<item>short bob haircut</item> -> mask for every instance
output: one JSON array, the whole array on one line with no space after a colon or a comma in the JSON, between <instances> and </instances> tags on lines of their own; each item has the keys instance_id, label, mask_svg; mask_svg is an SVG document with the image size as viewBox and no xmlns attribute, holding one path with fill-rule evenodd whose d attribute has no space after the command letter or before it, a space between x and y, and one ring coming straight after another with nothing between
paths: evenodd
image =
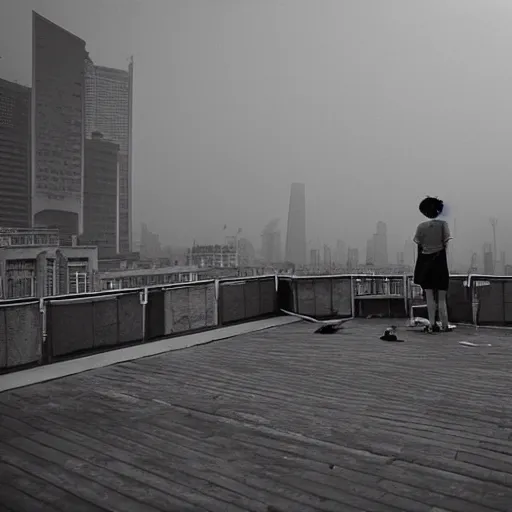
<instances>
[{"instance_id":1,"label":"short bob haircut","mask_svg":"<svg viewBox=\"0 0 512 512\"><path fill-rule=\"evenodd\" d=\"M425 216L430 219L434 219L438 217L442 213L444 206L444 202L438 198L432 197L427 197L421 201L419 205L419 209L421 213Z\"/></svg>"}]
</instances>

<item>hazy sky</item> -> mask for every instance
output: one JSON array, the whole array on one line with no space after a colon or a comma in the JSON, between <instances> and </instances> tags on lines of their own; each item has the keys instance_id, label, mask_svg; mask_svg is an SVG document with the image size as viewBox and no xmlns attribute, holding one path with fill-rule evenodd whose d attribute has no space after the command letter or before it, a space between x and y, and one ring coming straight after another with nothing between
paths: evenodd
<instances>
[{"instance_id":1,"label":"hazy sky","mask_svg":"<svg viewBox=\"0 0 512 512\"><path fill-rule=\"evenodd\" d=\"M452 217L456 216L459 248L476 249L491 235L489 216L498 216L499 245L512 251L512 223L512 143L512 1L506 0L81 0L0 0L0 76L31 84L31 10L35 10L84 39L95 63L126 68L130 54L134 54L134 159L135 227L143 220L166 241L182 244L219 241L226 222L233 232L239 227L259 246L259 234L267 221L278 216L285 232L290 182L306 182L308 240L333 243L337 237L363 249L378 219L388 223L391 259L420 219L416 204L426 194L438 195L449 203Z\"/></svg>"}]
</instances>

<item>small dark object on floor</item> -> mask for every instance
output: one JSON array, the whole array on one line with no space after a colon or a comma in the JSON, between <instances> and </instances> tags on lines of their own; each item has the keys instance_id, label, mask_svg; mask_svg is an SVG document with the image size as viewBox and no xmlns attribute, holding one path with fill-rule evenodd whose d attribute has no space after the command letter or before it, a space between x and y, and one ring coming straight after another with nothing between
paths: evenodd
<instances>
[{"instance_id":1,"label":"small dark object on floor","mask_svg":"<svg viewBox=\"0 0 512 512\"><path fill-rule=\"evenodd\" d=\"M323 334L333 334L335 333L343 327L340 325L325 324L327 325L323 325L313 332Z\"/></svg>"},{"instance_id":2,"label":"small dark object on floor","mask_svg":"<svg viewBox=\"0 0 512 512\"><path fill-rule=\"evenodd\" d=\"M391 342L402 342L405 340L398 339L398 338L395 331L395 327L391 327L386 329L384 333L380 338L381 340Z\"/></svg>"},{"instance_id":3,"label":"small dark object on floor","mask_svg":"<svg viewBox=\"0 0 512 512\"><path fill-rule=\"evenodd\" d=\"M283 512L282 510L275 507L271 505L268 505L267 508L267 512Z\"/></svg>"}]
</instances>

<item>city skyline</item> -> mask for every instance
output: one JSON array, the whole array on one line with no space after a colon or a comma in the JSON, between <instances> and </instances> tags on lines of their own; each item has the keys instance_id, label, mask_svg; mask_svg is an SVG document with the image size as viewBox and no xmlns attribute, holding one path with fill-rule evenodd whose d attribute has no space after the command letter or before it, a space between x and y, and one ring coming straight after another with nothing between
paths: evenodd
<instances>
[{"instance_id":1,"label":"city skyline","mask_svg":"<svg viewBox=\"0 0 512 512\"><path fill-rule=\"evenodd\" d=\"M11 228L36 226L60 229L62 243L70 244L84 234L85 221L84 216L85 193L89 194L87 207L89 215L93 216L104 208L105 198L113 191L86 191L86 181L90 186L96 178L88 179L85 172L95 173L95 165L101 165L92 148L110 142L117 146L114 171L116 202L113 207L116 216L114 245L117 253L129 253L132 246L132 122L133 59L125 71L94 65L90 59L83 39L32 10L32 87L28 88L0 78L0 177L2 181L0 220L2 226ZM90 221L86 238L111 239L111 234L102 234L90 229L94 222ZM86 169L86 154L89 146L91 159L97 162ZM93 134L100 135L105 142L91 141ZM112 240L106 244L112 249ZM99 218L97 228L102 224Z\"/></svg>"},{"instance_id":2,"label":"city skyline","mask_svg":"<svg viewBox=\"0 0 512 512\"><path fill-rule=\"evenodd\" d=\"M506 213L507 200L500 196L507 186L495 187L494 199L492 205L482 200L486 188L492 180L483 181L474 187L476 177L484 174L472 172L464 174L472 178L457 179L441 169L448 161L439 160L440 165L430 167L427 174L422 174L421 166L414 162L407 166L408 175L404 174L403 161L398 163L396 172L389 165L393 158L392 152L383 156L383 162L387 162L377 177L374 170L376 160L362 172L355 173L361 162L345 161L350 152L341 153L336 149L349 141L338 140L341 145L331 146L330 133L320 132L322 119L315 117L315 123L311 127L313 137L308 139L298 138L302 142L298 147L310 152L311 141L320 140L330 141L320 159L320 153L304 153L305 157L294 163L293 153L298 155L300 151L285 152L279 158L280 164L277 168L275 159L267 161L253 154L251 159L245 158L244 153L237 155L238 148L245 145L230 144L227 148L232 150L223 153L231 155L228 164L218 161L217 156L222 153L215 150L212 158L195 162L192 167L187 159L193 155L200 155L205 148L221 148L226 141L222 138L213 145L200 143L191 146L187 145L193 138L192 124L184 119L187 110L178 106L187 99L185 83L190 83L189 78L201 76L202 82L194 82L202 90L214 75L207 75L208 68L201 59L201 55L195 52L196 47L191 46L193 54L202 65L195 67L192 75L185 73L184 62L191 62L191 55L181 58L179 53L185 46L173 45L169 46L173 60L170 66L159 66L157 70L152 66L158 61L150 56L166 57L159 52L155 44L164 42L159 36L147 43L135 35L136 31L123 31L118 34L115 44L105 39L113 27L129 26L136 19L138 25L143 26L150 18L153 22L158 19L153 17L158 9L148 10L139 18L130 18L130 13L141 13L128 0L122 13L110 7L104 7L100 21L97 16L98 8L82 5L79 17L78 8L57 0L41 0L37 3L27 0L13 8L11 23L3 26L1 40L9 43L0 60L0 76L11 81L15 80L30 86L30 22L31 6L36 7L42 14L87 42L87 49L90 53L91 59L101 67L121 70L129 67L130 55L135 55L135 60L140 63L140 71L134 79L138 84L133 88L138 93L133 116L139 120L134 130L136 132L133 147L142 148L142 152L135 151L134 154L140 168L144 169L144 174L136 173L132 176L134 184L128 195L134 197L132 217L137 218L132 227L132 235L138 239L138 226L142 218L161 234L161 238L166 244L188 246L192 238L200 238L213 243L219 219L222 221L240 217L247 237L257 244L260 227L264 222L263 216L284 218L286 214L283 202L279 197L285 194L290 182L296 181L300 177L308 186L307 208L310 213L307 220L308 232L316 233L316 237L331 245L340 233L350 246L357 247L363 253L373 219L384 218L389 226L388 243L388 252L390 256L403 251L404 240L409 237L415 225L421 218L417 211L417 203L426 193L439 194L441 190L433 190L431 184L434 180L424 178L429 173L441 172L445 185L441 196L448 200L450 223L456 214L459 218L456 241L453 245L456 259L469 265L470 255L481 247L489 238L489 227L488 218L493 215L502 219L498 227L500 246L495 252L499 255L502 250L510 252L512 247L508 233L512 228ZM201 217L201 224L190 209L192 201L182 203L180 199L202 192L190 189L191 181L186 176L194 176L194 168L201 172L207 169L215 170L208 175L215 176L215 182L211 184L208 177L202 176L201 181L209 184L205 187L214 197L224 197L222 201L215 201L210 197L201 196L201 204L209 209L209 215ZM213 119L210 114L216 113L215 119L222 120L225 112L234 113L233 109L212 112L207 109L202 110L194 125L201 127L197 134L201 137L210 137L212 132L222 134L228 127L222 121L214 130L208 121ZM228 188L237 187L241 192L248 182L250 190L259 190L259 195L265 194L266 200L266 212L262 212L256 206L251 195L237 198L234 194L223 195ZM158 125L158 133L154 131L152 137L141 137L141 133L156 129L157 123L152 123L150 127L146 121L156 119L165 104L172 108L172 116L168 117L173 122ZM243 23L248 22L250 12L264 12L264 7L248 7L241 10L230 19L233 23L235 19ZM486 10L495 27L499 27L503 16L498 16L499 8ZM432 26L436 23L434 15L439 7L433 4L423 12ZM256 179L247 181L245 166L251 167L255 162L260 162L257 173L253 174ZM183 22L191 23L199 12L187 9L182 10ZM262 141L261 155L271 154L275 147L270 140ZM492 41L486 39L485 49L471 47L471 52L495 50ZM338 179L329 169L333 169L333 155L337 157L336 168L344 168ZM348 2L346 14L351 18L358 9L355 3ZM171 30L172 22L166 35L180 42L182 33ZM147 94L146 76L152 76L151 85L158 94ZM491 61L485 61L492 76L503 72L502 68L494 69ZM167 218L177 218L181 216L187 218L186 230L183 223L167 222ZM391 190L402 190L400 201L389 201L388 197L393 197ZM296 132L288 126L288 131L280 129L278 134L286 139ZM350 54L344 54L343 58L347 69L352 69L353 61ZM478 154L487 154L490 164L497 153L494 149L489 153L485 147ZM203 99L212 95L217 97L222 91L214 87L208 89L208 94L202 96ZM268 173L272 173L273 186L260 189L261 183L267 183ZM339 116L339 103L334 102L332 94L327 97L334 110ZM426 48L420 48L427 60L428 66L435 66ZM233 25L229 25L229 38L240 37ZM352 107L348 104L343 103L348 118L353 119ZM373 57L374 47L364 49L363 55L367 58ZM231 59L244 69L244 64L237 59L237 54L229 53ZM485 162L486 178L496 171ZM382 148L381 144L372 144L372 151L377 155ZM162 96L163 90L159 86L168 82L172 87L165 87L168 96ZM419 85L408 75L405 80L415 88ZM308 10L302 5L296 9L301 17ZM413 15L414 7L402 12L406 18ZM361 197L363 188L367 198L356 203L354 198ZM216 17L218 11L211 9L212 22L218 21ZM439 148L435 145L429 150L434 158ZM342 99L346 96L347 91L342 88L337 91ZM474 162L483 160L474 157L466 167L470 169ZM411 117L411 127L421 117L419 112L416 118ZM396 132L396 126L390 123L388 133ZM294 103L297 113L305 104ZM385 119L391 119L389 111L382 111ZM281 20L283 30L289 30L286 21ZM201 98L193 104L197 106L204 105ZM409 54L401 47L404 58L409 58ZM279 79L277 83L283 84L284 76L278 75ZM225 182L230 182L230 187L218 187ZM178 90L181 95L178 104L175 100ZM361 119L366 118L366 111L360 111ZM341 187L339 180L342 175L346 177ZM423 148L417 145L418 158ZM236 97L240 90L235 88L232 92ZM459 97L451 97L453 106ZM467 14L473 11L474 7L467 7ZM412 44L417 46L418 40L413 37ZM148 98L155 98L155 102L148 104ZM493 138L494 143L500 145L500 139ZM459 166L449 166L456 173ZM374 196L372 190L378 190L379 197ZM259 136L251 136L252 141L259 140ZM241 120L237 118L237 125L244 126ZM161 199L163 193L167 195L163 204ZM475 22L465 19L465 23L470 25ZM430 157L423 155L423 161L427 162ZM153 166L153 158L161 163ZM230 166L233 162L238 162L235 169ZM457 32L458 37L465 38L464 34ZM217 79L222 80L223 75L216 74ZM392 94L389 90L383 89L386 95ZM463 182L464 194L459 194ZM152 204L151 208L144 208L144 204ZM168 81L161 75L165 70ZM475 131L481 123L470 128ZM460 141L456 137L452 140L457 141L460 150ZM447 122L455 123L456 119L448 119ZM168 138L165 142L162 137L165 133ZM158 180L151 178L158 173ZM17 57L22 55L29 57L24 59ZM276 105L268 103L276 111ZM474 208L473 204L479 204L480 208ZM223 170L230 169L227 176ZM507 81L509 75L501 77ZM445 109L439 116L447 114ZM344 138L347 134L340 130ZM269 112L268 120L273 119ZM385 19L387 13L381 12ZM158 76L161 80L152 80ZM148 153L148 144L152 147ZM235 72L233 78L239 77ZM157 106L156 97L160 100ZM319 114L315 107L315 115ZM274 125L281 126L278 121ZM312 165L304 165L308 161ZM476 98L483 101L477 94ZM174 8L169 7L169 13ZM300 18L305 23L306 18ZM392 19L386 22L392 24ZM146 93L139 94L139 90ZM254 35L251 31L249 37ZM355 183L359 188L354 188Z\"/></svg>"},{"instance_id":3,"label":"city skyline","mask_svg":"<svg viewBox=\"0 0 512 512\"><path fill-rule=\"evenodd\" d=\"M331 8L284 0L275 14L280 30L261 40L270 22L268 5L250 4L233 9L221 0L213 7L203 2L178 8L174 3L145 6L126 0L121 10L109 2L84 4L54 0L25 0L13 3L8 23L0 21L2 49L0 77L30 85L30 14L33 9L85 40L94 63L125 70L133 54L138 69L134 78L134 168L145 170L133 175L134 236L143 220L157 230L165 243L188 246L194 237L214 242L216 225L236 220L256 244L265 218L286 217L287 206L282 199L292 181L307 183L308 231L326 241L342 236L362 252L376 219L387 221L389 253L395 255L420 219L416 206L425 194L439 195L450 204L451 217L458 216L457 249L464 258L488 239L489 216L500 217L499 231L504 249L510 252L512 223L507 218L506 182L508 155L506 137L509 73L503 65L506 44L497 45L496 33L506 41L508 12L500 6L473 2L459 6L460 11L446 12L438 1L421 4L413 0L399 9L401 22L381 7L349 1ZM447 66L440 48L448 48L464 62L473 62L486 72L473 74L474 66ZM431 88L424 88L433 76L444 77ZM481 33L481 44L475 45L469 34ZM384 20L378 27L372 26L375 12ZM439 33L437 40L426 45L430 33ZM197 215L197 201L209 215ZM169 222L168 218L187 218L187 223ZM329 20L342 19L343 31ZM298 24L303 30L300 39L293 27ZM335 69L327 64L335 59L341 64ZM419 14L425 23L415 31ZM374 80L368 81L366 73L374 69ZM259 197L265 197L265 209L260 208ZM476 13L485 12L485 23ZM415 70L419 58L424 66ZM294 17L284 15L292 8Z\"/></svg>"}]
</instances>

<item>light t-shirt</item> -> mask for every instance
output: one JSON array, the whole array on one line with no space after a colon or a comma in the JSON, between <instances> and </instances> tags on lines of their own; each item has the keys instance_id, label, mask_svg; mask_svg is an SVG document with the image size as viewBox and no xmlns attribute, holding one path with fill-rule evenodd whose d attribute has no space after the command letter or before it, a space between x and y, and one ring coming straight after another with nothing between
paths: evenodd
<instances>
[{"instance_id":1,"label":"light t-shirt","mask_svg":"<svg viewBox=\"0 0 512 512\"><path fill-rule=\"evenodd\" d=\"M423 222L418 225L414 239L415 243L422 247L422 254L433 254L442 250L446 247L447 242L452 239L447 221L436 219Z\"/></svg>"}]
</instances>

